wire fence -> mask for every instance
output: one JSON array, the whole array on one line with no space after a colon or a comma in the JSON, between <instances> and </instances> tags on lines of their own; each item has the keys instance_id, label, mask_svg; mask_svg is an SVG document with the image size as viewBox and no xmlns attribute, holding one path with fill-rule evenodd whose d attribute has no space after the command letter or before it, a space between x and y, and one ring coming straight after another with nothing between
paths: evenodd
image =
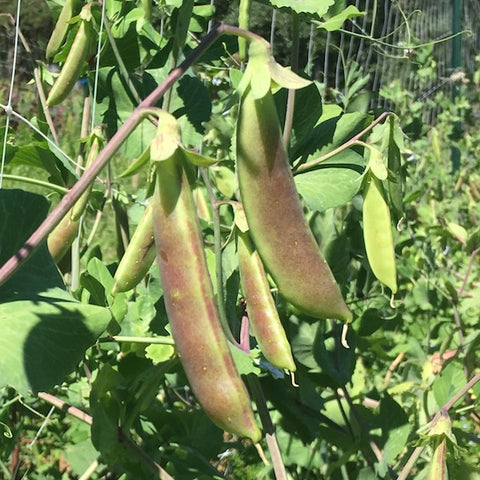
<instances>
[{"instance_id":1,"label":"wire fence","mask_svg":"<svg viewBox=\"0 0 480 480\"><path fill-rule=\"evenodd\" d=\"M408 100L421 102L428 106L422 113L424 123L434 123L439 108L429 102L439 91L450 96L455 85L468 79L478 67L479 44L480 2L472 0L353 0L348 2L367 14L346 23L342 32L324 32L320 43L324 59L322 68L323 80L329 88L348 94L350 86L361 77L370 79L365 86L371 93L369 106L395 109L397 102L405 102L405 92L409 92Z\"/></svg>"},{"instance_id":2,"label":"wire fence","mask_svg":"<svg viewBox=\"0 0 480 480\"><path fill-rule=\"evenodd\" d=\"M327 32L321 29L311 28L309 51L311 63L308 68L311 74L324 81L326 87L346 97L361 93L368 93L368 107L395 109L399 102L422 102L427 105L422 114L424 123L433 123L439 111L431 101L437 93L442 92L448 97L457 83L471 76L478 66L479 44L480 4L479 0L348 0L347 4L353 5L366 14L347 21L341 32ZM0 26L0 79L8 79L12 68L14 27L11 17L4 16ZM30 78L35 66L35 59L43 58L45 45L30 38L32 53L20 50L17 65L17 78ZM455 29L470 33L460 33L456 35Z\"/></svg>"}]
</instances>

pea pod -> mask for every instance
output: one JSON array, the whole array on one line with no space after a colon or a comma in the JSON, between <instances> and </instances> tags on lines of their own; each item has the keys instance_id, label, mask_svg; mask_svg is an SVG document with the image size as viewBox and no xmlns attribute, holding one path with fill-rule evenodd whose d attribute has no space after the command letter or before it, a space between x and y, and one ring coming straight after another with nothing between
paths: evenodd
<instances>
[{"instance_id":1,"label":"pea pod","mask_svg":"<svg viewBox=\"0 0 480 480\"><path fill-rule=\"evenodd\" d=\"M128 291L135 287L145 276L155 260L156 254L153 231L153 203L149 202L139 222L132 238L119 264L114 277L114 285L112 289L112 294Z\"/></svg>"},{"instance_id":2,"label":"pea pod","mask_svg":"<svg viewBox=\"0 0 480 480\"><path fill-rule=\"evenodd\" d=\"M382 193L382 186L380 180L370 171L368 171L366 181L364 193L363 212L363 229L365 245L368 260L372 270L377 279L389 288L393 294L397 292L397 286L394 245L392 231L390 211Z\"/></svg>"},{"instance_id":3,"label":"pea pod","mask_svg":"<svg viewBox=\"0 0 480 480\"><path fill-rule=\"evenodd\" d=\"M261 260L250 239L249 232L237 228L237 248L239 263L239 269L242 288L246 303L250 326L264 356L270 363L278 368L295 371L296 367L292 356L291 349L272 297L268 280Z\"/></svg>"},{"instance_id":4,"label":"pea pod","mask_svg":"<svg viewBox=\"0 0 480 480\"><path fill-rule=\"evenodd\" d=\"M222 429L251 439L255 442L259 441L261 435L252 410L249 395L234 362L222 328L206 261L202 235L189 183L182 164L183 156L179 147L168 159L156 163L156 188L153 200L154 234L165 304L172 332L184 369L193 391L208 416Z\"/></svg>"},{"instance_id":5,"label":"pea pod","mask_svg":"<svg viewBox=\"0 0 480 480\"><path fill-rule=\"evenodd\" d=\"M72 220L68 212L60 222L49 235L47 241L48 249L55 263L58 263L65 255L69 249L78 233L79 229L79 220Z\"/></svg>"},{"instance_id":6,"label":"pea pod","mask_svg":"<svg viewBox=\"0 0 480 480\"><path fill-rule=\"evenodd\" d=\"M101 126L96 126L93 130L90 140L90 147L87 158L85 164L85 169L88 169L97 157L100 151L101 146L103 139L101 135ZM70 215L71 219L75 221L80 219L81 215L83 214L88 203L93 186L93 182L77 201L73 207L72 207Z\"/></svg>"},{"instance_id":7,"label":"pea pod","mask_svg":"<svg viewBox=\"0 0 480 480\"><path fill-rule=\"evenodd\" d=\"M49 107L60 103L66 98L73 88L76 82L79 78L90 50L90 44L92 36L92 29L89 21L81 19L80 25L66 59L63 65L60 73L50 91L46 102Z\"/></svg>"},{"instance_id":8,"label":"pea pod","mask_svg":"<svg viewBox=\"0 0 480 480\"><path fill-rule=\"evenodd\" d=\"M274 100L270 90L261 98L255 99L248 86L242 98L237 125L237 170L240 193L253 240L265 266L273 278L282 296L302 311L314 317L323 318L336 318L350 323L352 316L342 297L340 290L327 263L323 257L305 218L288 161Z\"/></svg>"},{"instance_id":9,"label":"pea pod","mask_svg":"<svg viewBox=\"0 0 480 480\"><path fill-rule=\"evenodd\" d=\"M63 6L54 28L47 45L46 50L46 58L49 59L53 57L57 53L61 46L68 30L69 24L69 20L73 17L74 13L74 0L66 0Z\"/></svg>"}]
</instances>

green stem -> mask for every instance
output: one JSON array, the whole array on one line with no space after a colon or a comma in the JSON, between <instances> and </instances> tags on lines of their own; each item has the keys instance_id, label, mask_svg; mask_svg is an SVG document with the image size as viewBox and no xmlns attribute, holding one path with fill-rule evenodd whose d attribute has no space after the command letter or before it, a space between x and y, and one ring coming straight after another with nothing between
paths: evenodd
<instances>
[{"instance_id":1,"label":"green stem","mask_svg":"<svg viewBox=\"0 0 480 480\"><path fill-rule=\"evenodd\" d=\"M316 159L310 161L304 164L300 165L294 170L295 174L302 173L309 170L313 169L321 163L331 158L345 150L357 144L362 137L371 130L379 123L388 116L392 114L391 112L383 112L378 118L373 121L370 125L353 137L348 141L343 144L330 152Z\"/></svg>"},{"instance_id":2,"label":"green stem","mask_svg":"<svg viewBox=\"0 0 480 480\"><path fill-rule=\"evenodd\" d=\"M429 46L434 45L441 43L446 42L454 38L464 34L472 34L471 30L464 30L460 32L443 37L437 40L432 41L419 44L404 44L400 45L392 44L373 38L368 35L361 34L346 30L340 29L337 31L339 32L359 38L362 38L368 40L373 44L375 44L390 48L399 50L418 49Z\"/></svg>"},{"instance_id":3,"label":"green stem","mask_svg":"<svg viewBox=\"0 0 480 480\"><path fill-rule=\"evenodd\" d=\"M79 288L80 284L80 243L83 220L83 212L80 218L78 231L71 247L71 278L70 289L74 292ZM84 101L81 126L80 139L88 137L89 132L89 126L91 111L91 99L88 94L84 96ZM86 147L85 142L80 142L79 152L78 157L77 174L81 175L81 171L85 161L85 153Z\"/></svg>"},{"instance_id":4,"label":"green stem","mask_svg":"<svg viewBox=\"0 0 480 480\"><path fill-rule=\"evenodd\" d=\"M46 188L61 194L66 194L68 191L68 189L59 185L53 184L49 182L44 181L33 178L25 177L17 175L8 174L4 174L3 177L4 180L9 180L37 186Z\"/></svg>"},{"instance_id":5,"label":"green stem","mask_svg":"<svg viewBox=\"0 0 480 480\"><path fill-rule=\"evenodd\" d=\"M283 133L283 140L287 150L289 142L293 124L294 109L295 103L295 96L296 92L295 89L289 89L287 103L286 115ZM300 24L299 15L294 14L292 19L293 27L292 39L293 43L292 45L291 66L293 72L298 73L299 42L300 32Z\"/></svg>"},{"instance_id":6,"label":"green stem","mask_svg":"<svg viewBox=\"0 0 480 480\"><path fill-rule=\"evenodd\" d=\"M228 321L225 305L225 295L223 285L223 281L221 233L221 229L219 209L220 205L217 202L215 194L206 169L204 168L200 168L201 175L208 193L211 205L212 205L212 214L214 237L215 265L216 271L217 297L217 306L219 313L221 323L225 334L228 340L234 345L239 346L239 344L233 336Z\"/></svg>"},{"instance_id":7,"label":"green stem","mask_svg":"<svg viewBox=\"0 0 480 480\"><path fill-rule=\"evenodd\" d=\"M109 337L104 337L97 340L102 343L115 342L121 343L124 342L142 344L152 344L169 345L173 346L176 344L172 338L162 337L145 337L123 336L113 336Z\"/></svg>"},{"instance_id":8,"label":"green stem","mask_svg":"<svg viewBox=\"0 0 480 480\"><path fill-rule=\"evenodd\" d=\"M251 374L246 377L259 414L265 434L265 437L270 454L274 470L276 480L287 480L287 476L286 471L276 436L275 432L275 428L272 421L259 379L256 375Z\"/></svg>"},{"instance_id":9,"label":"green stem","mask_svg":"<svg viewBox=\"0 0 480 480\"><path fill-rule=\"evenodd\" d=\"M107 36L111 47L119 68L119 70L131 93L137 102L139 103L141 102L141 98L136 89L132 81L131 81L129 73L122 58L115 39L112 33L111 29L110 24L107 18L105 16L104 21L104 25Z\"/></svg>"}]
</instances>

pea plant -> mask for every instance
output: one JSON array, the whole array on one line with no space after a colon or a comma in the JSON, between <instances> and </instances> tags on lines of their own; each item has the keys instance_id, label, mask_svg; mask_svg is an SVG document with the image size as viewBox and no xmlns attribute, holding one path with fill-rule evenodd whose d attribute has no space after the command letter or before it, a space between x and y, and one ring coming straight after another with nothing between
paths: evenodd
<instances>
[{"instance_id":1,"label":"pea plant","mask_svg":"<svg viewBox=\"0 0 480 480\"><path fill-rule=\"evenodd\" d=\"M71 478L252 479L418 479L478 478L478 400L480 375L475 351L480 338L476 328L479 313L478 224L475 212L459 202L440 203L466 187L466 170L450 175L445 143L436 129L425 133L429 145L413 142L402 130L402 118L389 111L367 113L330 100L323 84L303 71L295 55L298 29L294 28L291 67L278 63L267 32L255 28L255 15L284 14L297 28L300 22L325 33L342 29L343 23L366 13L339 0L241 2L221 16L209 1L47 0L56 24L29 83L36 112L28 118L12 104L12 94L5 103L0 198L0 373L1 470L4 478L61 479ZM472 179L467 190L474 204L480 187ZM29 49L17 17L16 34Z\"/></svg>"}]
</instances>

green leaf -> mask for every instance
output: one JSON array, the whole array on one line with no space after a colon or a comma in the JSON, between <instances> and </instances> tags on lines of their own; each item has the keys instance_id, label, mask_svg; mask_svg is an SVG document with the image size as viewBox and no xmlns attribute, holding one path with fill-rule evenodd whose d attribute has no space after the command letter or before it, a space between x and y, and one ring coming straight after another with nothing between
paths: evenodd
<instances>
[{"instance_id":1,"label":"green leaf","mask_svg":"<svg viewBox=\"0 0 480 480\"><path fill-rule=\"evenodd\" d=\"M122 400L119 396L118 389L124 384L124 380L122 376L118 371L114 370L110 364L105 364L100 370L92 386L90 397L90 403L92 418L92 442L95 447L105 458L109 462L114 465L121 459L123 455L127 458L125 448L120 441L118 435L118 430L120 423L120 419L123 413Z\"/></svg>"},{"instance_id":2,"label":"green leaf","mask_svg":"<svg viewBox=\"0 0 480 480\"><path fill-rule=\"evenodd\" d=\"M319 82L315 82L295 93L295 106L292 130L294 137L291 141L295 140L297 149L299 142L304 140L315 126L321 117L323 111L321 88ZM287 105L285 101L283 105Z\"/></svg>"},{"instance_id":3,"label":"green leaf","mask_svg":"<svg viewBox=\"0 0 480 480\"><path fill-rule=\"evenodd\" d=\"M465 385L465 374L461 364L453 362L448 364L435 381L433 385L433 393L438 406L441 407L456 393Z\"/></svg>"},{"instance_id":4,"label":"green leaf","mask_svg":"<svg viewBox=\"0 0 480 480\"><path fill-rule=\"evenodd\" d=\"M407 415L400 405L389 395L386 392L380 402L379 413L376 420L381 428L382 434L384 456L382 462L375 466L380 475L384 476L388 469L388 465L392 464L400 453L404 450L412 427L409 423Z\"/></svg>"},{"instance_id":5,"label":"green leaf","mask_svg":"<svg viewBox=\"0 0 480 480\"><path fill-rule=\"evenodd\" d=\"M270 59L269 66L272 80L280 86L285 88L292 89L300 89L304 88L308 86L312 83L311 81L302 77L295 73L289 68L284 67L276 62L271 56Z\"/></svg>"},{"instance_id":6,"label":"green leaf","mask_svg":"<svg viewBox=\"0 0 480 480\"><path fill-rule=\"evenodd\" d=\"M49 175L49 179L54 183L62 186L65 182L58 164L58 160L69 173L76 177L75 169L70 161L62 154L55 150L43 141L30 143L17 149L11 160L11 165L24 165L41 169L46 171Z\"/></svg>"},{"instance_id":7,"label":"green leaf","mask_svg":"<svg viewBox=\"0 0 480 480\"><path fill-rule=\"evenodd\" d=\"M12 386L23 395L27 395L29 391L47 390L59 383L74 369L83 357L87 348L91 346L105 329L111 318L109 310L103 307L82 304L76 301L66 292L61 278L44 243L8 282L0 287L0 326L2 333L0 344L0 377L4 385ZM2 244L0 255L1 264L10 257L42 221L48 210L49 203L43 197L19 190L0 190L0 236Z\"/></svg>"},{"instance_id":8,"label":"green leaf","mask_svg":"<svg viewBox=\"0 0 480 480\"><path fill-rule=\"evenodd\" d=\"M337 106L324 105L322 115L317 124L314 128L310 130L309 134L298 148L294 148L291 154L291 159L301 158L302 163L314 160L332 151L346 142L368 126L371 122L371 116L358 112L337 115L338 110Z\"/></svg>"},{"instance_id":9,"label":"green leaf","mask_svg":"<svg viewBox=\"0 0 480 480\"><path fill-rule=\"evenodd\" d=\"M208 157L196 152L182 148L181 149L183 154L188 161L192 164L201 167L208 167L217 163L218 163L218 160L213 158Z\"/></svg>"},{"instance_id":10,"label":"green leaf","mask_svg":"<svg viewBox=\"0 0 480 480\"><path fill-rule=\"evenodd\" d=\"M64 445L66 446L62 449L66 459L73 473L79 476L86 471L88 467L92 464L98 456L98 454L91 442L90 437L90 426L79 421L73 425L74 431L72 435L72 428L67 432L69 439L73 443Z\"/></svg>"},{"instance_id":11,"label":"green leaf","mask_svg":"<svg viewBox=\"0 0 480 480\"><path fill-rule=\"evenodd\" d=\"M3 265L22 245L46 217L50 204L45 197L35 194L16 189L0 189L0 264ZM62 291L65 287L61 277L47 250L46 242L43 242L22 267L4 284L0 286L0 302L15 300L34 299L47 294L50 289Z\"/></svg>"},{"instance_id":12,"label":"green leaf","mask_svg":"<svg viewBox=\"0 0 480 480\"><path fill-rule=\"evenodd\" d=\"M161 363L171 358L174 352L174 348L172 345L156 344L151 344L145 348L145 357L151 360L155 364Z\"/></svg>"},{"instance_id":13,"label":"green leaf","mask_svg":"<svg viewBox=\"0 0 480 480\"><path fill-rule=\"evenodd\" d=\"M221 165L217 165L210 169L210 175L213 182L216 188L227 198L232 198L234 194L235 190L235 176L232 170L225 166Z\"/></svg>"},{"instance_id":14,"label":"green leaf","mask_svg":"<svg viewBox=\"0 0 480 480\"><path fill-rule=\"evenodd\" d=\"M466 244L468 237L468 233L466 229L462 226L456 223L447 221L446 223L447 229L452 235L453 237L463 244Z\"/></svg>"},{"instance_id":15,"label":"green leaf","mask_svg":"<svg viewBox=\"0 0 480 480\"><path fill-rule=\"evenodd\" d=\"M254 349L248 354L239 348L233 345L229 344L230 350L238 370L241 375L247 375L251 373L258 375L260 373L260 369L256 363L255 364L255 359L258 355L258 351Z\"/></svg>"},{"instance_id":16,"label":"green leaf","mask_svg":"<svg viewBox=\"0 0 480 480\"><path fill-rule=\"evenodd\" d=\"M367 168L369 168L375 176L377 178L380 180L387 180L388 172L384 160L382 152L377 149L373 147L369 149L370 155L368 164Z\"/></svg>"},{"instance_id":17,"label":"green leaf","mask_svg":"<svg viewBox=\"0 0 480 480\"><path fill-rule=\"evenodd\" d=\"M148 165L150 158L150 145L148 145L140 155L135 159L133 161L118 177L119 178L128 177L133 175L137 173L146 165Z\"/></svg>"},{"instance_id":18,"label":"green leaf","mask_svg":"<svg viewBox=\"0 0 480 480\"><path fill-rule=\"evenodd\" d=\"M421 278L414 286L412 291L413 297L415 303L420 309L425 311L429 311L433 309L434 300L432 297L432 293L429 284L426 280Z\"/></svg>"},{"instance_id":19,"label":"green leaf","mask_svg":"<svg viewBox=\"0 0 480 480\"><path fill-rule=\"evenodd\" d=\"M72 371L82 359L87 348L93 345L99 335L104 331L110 320L110 314L107 308L81 304L72 300L70 301L49 299L45 301L33 301L23 300L0 304L0 327L2 331L0 342L0 374L2 385L10 385L23 395L27 395L30 390L36 392L50 389L55 385L62 382L66 375Z\"/></svg>"},{"instance_id":20,"label":"green leaf","mask_svg":"<svg viewBox=\"0 0 480 480\"><path fill-rule=\"evenodd\" d=\"M109 67L103 67L98 70L98 104L96 110L95 124L106 124L106 129L107 137L111 138L131 114L137 105L137 103L131 96L123 80L115 68ZM147 121L143 121L129 136L121 146L120 151L125 157L130 159L139 157L141 154L150 143L156 132L155 126ZM157 85L146 72L140 82L134 82L137 89L145 95L148 93Z\"/></svg>"},{"instance_id":21,"label":"green leaf","mask_svg":"<svg viewBox=\"0 0 480 480\"><path fill-rule=\"evenodd\" d=\"M364 12L360 12L355 6L350 5L344 10L339 14L334 16L323 22L318 23L318 28L322 28L328 31L335 31L341 29L344 22L348 19L364 15Z\"/></svg>"},{"instance_id":22,"label":"green leaf","mask_svg":"<svg viewBox=\"0 0 480 480\"><path fill-rule=\"evenodd\" d=\"M204 83L192 73L187 72L178 82L172 99L171 110L178 120L182 134L183 145L197 147L201 143L205 129L203 124L210 120L212 108L210 95L208 90Z\"/></svg>"},{"instance_id":23,"label":"green leaf","mask_svg":"<svg viewBox=\"0 0 480 480\"><path fill-rule=\"evenodd\" d=\"M316 14L321 17L326 14L330 6L334 4L336 0L269 0L273 7L279 8L286 7L291 9L298 14L305 13Z\"/></svg>"},{"instance_id":24,"label":"green leaf","mask_svg":"<svg viewBox=\"0 0 480 480\"><path fill-rule=\"evenodd\" d=\"M358 191L361 185L362 167L364 162L362 156L349 149L340 153L327 162L322 163L316 170L295 176L295 183L298 191L310 209L322 212L330 208L343 205L349 202Z\"/></svg>"},{"instance_id":25,"label":"green leaf","mask_svg":"<svg viewBox=\"0 0 480 480\"><path fill-rule=\"evenodd\" d=\"M310 369L314 370L318 368L312 352L313 346L313 341L316 335L319 323L309 324L306 322L302 322L300 326L297 334L291 343L295 359L297 360Z\"/></svg>"}]
</instances>

